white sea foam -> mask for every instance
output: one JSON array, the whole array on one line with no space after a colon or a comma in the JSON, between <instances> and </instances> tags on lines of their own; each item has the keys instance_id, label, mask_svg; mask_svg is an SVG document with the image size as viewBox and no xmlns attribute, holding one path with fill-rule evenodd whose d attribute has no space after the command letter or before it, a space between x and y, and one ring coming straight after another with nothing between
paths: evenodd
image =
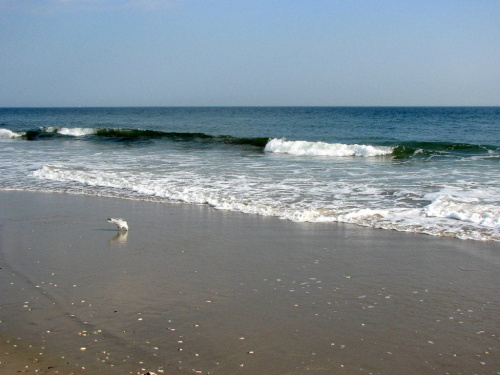
<instances>
[{"instance_id":1,"label":"white sea foam","mask_svg":"<svg viewBox=\"0 0 500 375\"><path fill-rule=\"evenodd\" d=\"M43 129L43 130L47 132L55 132L59 134L64 135L76 137L91 135L96 133L96 129L92 128L78 128L56 127L47 127Z\"/></svg>"},{"instance_id":2,"label":"white sea foam","mask_svg":"<svg viewBox=\"0 0 500 375\"><path fill-rule=\"evenodd\" d=\"M500 227L500 206L481 204L479 201L471 202L460 200L451 196L441 196L433 201L433 202L424 209L424 213L429 217L447 218L475 224L491 228Z\"/></svg>"},{"instance_id":3,"label":"white sea foam","mask_svg":"<svg viewBox=\"0 0 500 375\"><path fill-rule=\"evenodd\" d=\"M74 137L85 136L95 134L96 130L92 128L63 128L65 127L58 129L58 133L63 135L76 136Z\"/></svg>"},{"instance_id":4,"label":"white sea foam","mask_svg":"<svg viewBox=\"0 0 500 375\"><path fill-rule=\"evenodd\" d=\"M97 171L87 170L82 168L74 169L76 168L48 165L44 165L42 168L33 172L34 176L44 179L56 181L68 181L77 182L84 185L95 186L120 188L125 187L120 184L120 178L113 178L115 174L94 173Z\"/></svg>"},{"instance_id":5,"label":"white sea foam","mask_svg":"<svg viewBox=\"0 0 500 375\"><path fill-rule=\"evenodd\" d=\"M445 187L442 191L427 195L435 197L429 205L419 208L386 198L384 190L363 186L363 182L318 184L299 178L289 178L278 183L268 178L249 179L243 176L204 175L195 171L187 172L185 167L165 173L133 172L127 169L111 167L103 164L87 168L68 166L46 165L32 174L40 179L74 183L93 194L102 195L108 193L148 199L158 199L196 204L207 204L217 209L269 216L274 216L298 222L341 222L386 229L478 240L500 240L500 207L483 199L467 197L461 198L443 195L443 191L452 192L452 187ZM414 191L403 190L392 195L402 198L415 195ZM305 184L309 185L307 194L301 187ZM485 192L477 192L476 196L485 196Z\"/></svg>"},{"instance_id":6,"label":"white sea foam","mask_svg":"<svg viewBox=\"0 0 500 375\"><path fill-rule=\"evenodd\" d=\"M19 133L11 131L11 130L0 128L0 139L10 139L17 138L23 135L23 133Z\"/></svg>"},{"instance_id":7,"label":"white sea foam","mask_svg":"<svg viewBox=\"0 0 500 375\"><path fill-rule=\"evenodd\" d=\"M330 156L334 157L355 156L359 156L366 157L388 155L393 152L393 148L381 146L377 147L369 145L348 144L334 143L299 141L290 141L282 139L272 139L267 144L265 148L265 152L282 153L303 156Z\"/></svg>"}]
</instances>

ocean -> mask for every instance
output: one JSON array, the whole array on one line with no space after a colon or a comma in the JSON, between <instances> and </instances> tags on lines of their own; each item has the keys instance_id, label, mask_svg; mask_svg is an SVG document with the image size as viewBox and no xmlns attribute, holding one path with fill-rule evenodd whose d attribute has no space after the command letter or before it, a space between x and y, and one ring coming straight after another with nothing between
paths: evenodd
<instances>
[{"instance_id":1,"label":"ocean","mask_svg":"<svg viewBox=\"0 0 500 375\"><path fill-rule=\"evenodd\" d=\"M79 194L211 206L215 209L270 216L301 222L341 222L376 228L470 240L500 241L500 107L157 107L141 108L0 108L0 190L22 190Z\"/></svg>"}]
</instances>

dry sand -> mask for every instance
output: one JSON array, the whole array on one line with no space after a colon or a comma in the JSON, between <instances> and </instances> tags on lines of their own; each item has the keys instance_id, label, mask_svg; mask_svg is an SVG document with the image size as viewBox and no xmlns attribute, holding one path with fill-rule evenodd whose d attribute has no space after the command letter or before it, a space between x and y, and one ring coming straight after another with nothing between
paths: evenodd
<instances>
[{"instance_id":1,"label":"dry sand","mask_svg":"<svg viewBox=\"0 0 500 375\"><path fill-rule=\"evenodd\" d=\"M85 374L141 374L149 371L163 374L500 374L500 244L455 240L377 230L348 225L295 223L278 219L219 211L203 206L178 205L70 195L0 191L0 373ZM123 217L129 222L130 232L120 235L106 217Z\"/></svg>"}]
</instances>

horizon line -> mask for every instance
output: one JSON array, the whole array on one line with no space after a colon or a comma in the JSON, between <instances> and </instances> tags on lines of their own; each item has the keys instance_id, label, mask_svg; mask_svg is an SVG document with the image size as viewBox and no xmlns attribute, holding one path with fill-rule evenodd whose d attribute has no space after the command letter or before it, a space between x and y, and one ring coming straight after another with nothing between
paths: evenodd
<instances>
[{"instance_id":1,"label":"horizon line","mask_svg":"<svg viewBox=\"0 0 500 375\"><path fill-rule=\"evenodd\" d=\"M500 107L500 105L114 105L106 106L101 106L0 106L0 109L85 109L108 108L189 108L493 108Z\"/></svg>"}]
</instances>

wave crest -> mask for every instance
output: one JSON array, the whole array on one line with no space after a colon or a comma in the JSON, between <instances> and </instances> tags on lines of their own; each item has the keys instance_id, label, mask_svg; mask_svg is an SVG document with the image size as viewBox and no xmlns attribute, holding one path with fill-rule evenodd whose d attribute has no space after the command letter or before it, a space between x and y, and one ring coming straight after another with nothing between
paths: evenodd
<instances>
[{"instance_id":1,"label":"wave crest","mask_svg":"<svg viewBox=\"0 0 500 375\"><path fill-rule=\"evenodd\" d=\"M56 139L62 137L79 137L91 140L100 139L115 142L127 142L161 140L183 142L192 142L217 143L252 146L260 148L264 148L269 139L264 137L235 137L227 135L212 135L203 133L179 132L167 132L152 130L137 129L117 128L79 128L57 127L42 127L35 130L28 130L19 134L24 139L32 141L41 140ZM7 134L5 135L0 133L0 137L8 138ZM11 132L8 135L15 133L5 129L6 132Z\"/></svg>"},{"instance_id":2,"label":"wave crest","mask_svg":"<svg viewBox=\"0 0 500 375\"><path fill-rule=\"evenodd\" d=\"M335 157L356 156L365 157L391 155L394 149L395 148L387 146L377 146L352 144L352 145L338 143L334 143L299 141L290 141L282 139L272 139L267 144L265 148L265 152L292 154L290 155L309 156L330 156Z\"/></svg>"},{"instance_id":3,"label":"wave crest","mask_svg":"<svg viewBox=\"0 0 500 375\"><path fill-rule=\"evenodd\" d=\"M0 128L0 139L8 139L17 138L22 136L22 134L14 132L8 129Z\"/></svg>"},{"instance_id":4,"label":"wave crest","mask_svg":"<svg viewBox=\"0 0 500 375\"><path fill-rule=\"evenodd\" d=\"M55 128L50 127L45 129L48 132L54 132L63 135L77 137L81 137L89 135L92 135L96 133L96 129L92 128L69 128L65 127Z\"/></svg>"}]
</instances>

